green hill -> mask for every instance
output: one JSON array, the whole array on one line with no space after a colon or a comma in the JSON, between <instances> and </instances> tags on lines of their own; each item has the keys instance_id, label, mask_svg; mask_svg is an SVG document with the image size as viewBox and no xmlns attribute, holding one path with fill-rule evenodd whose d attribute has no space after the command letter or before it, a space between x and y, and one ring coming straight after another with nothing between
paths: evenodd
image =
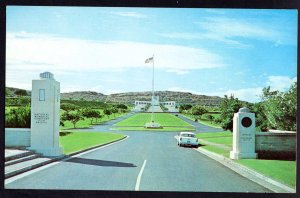
<instances>
[{"instance_id":1,"label":"green hill","mask_svg":"<svg viewBox=\"0 0 300 198\"><path fill-rule=\"evenodd\" d=\"M97 101L108 102L129 104L133 104L135 100L146 101L150 101L151 99L152 92L148 91L149 92L131 92L119 93L107 95L100 93L89 91L74 91L76 92L61 93L61 100L78 100ZM158 91L154 94L159 96L161 101L174 101L178 104L194 104L207 105L211 105L215 106L220 104L223 99L221 97L215 96L198 95L187 92L162 91L161 91ZM26 93L30 97L31 92L27 90L21 89L16 88L6 87L6 97L16 97Z\"/></svg>"}]
</instances>

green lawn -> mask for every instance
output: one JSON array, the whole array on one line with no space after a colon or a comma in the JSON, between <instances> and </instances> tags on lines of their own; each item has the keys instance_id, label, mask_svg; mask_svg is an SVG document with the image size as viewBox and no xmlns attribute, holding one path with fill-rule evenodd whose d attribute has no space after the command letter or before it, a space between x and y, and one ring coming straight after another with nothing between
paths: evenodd
<instances>
[{"instance_id":1,"label":"green lawn","mask_svg":"<svg viewBox=\"0 0 300 198\"><path fill-rule=\"evenodd\" d=\"M292 161L272 160L266 160L258 159L260 160L252 159L240 159L242 160L237 160L237 162L250 168L267 176L283 183L291 187L295 188L296 184L296 161Z\"/></svg>"},{"instance_id":2,"label":"green lawn","mask_svg":"<svg viewBox=\"0 0 300 198\"><path fill-rule=\"evenodd\" d=\"M155 129L150 129L143 127L116 127L111 129L116 130L133 131L166 131L164 132L173 131L194 131L195 129L191 127L166 127Z\"/></svg>"},{"instance_id":3,"label":"green lawn","mask_svg":"<svg viewBox=\"0 0 300 198\"><path fill-rule=\"evenodd\" d=\"M225 132L208 133L200 133L196 134L196 137L202 139L206 140L207 141L219 144L222 144L228 146L232 146L232 133L229 131L223 131Z\"/></svg>"},{"instance_id":4,"label":"green lawn","mask_svg":"<svg viewBox=\"0 0 300 198\"><path fill-rule=\"evenodd\" d=\"M213 146L207 145L203 145L205 146L201 146L201 148L205 149L212 152L219 154L225 157L229 158L230 154L228 151L229 150L227 150Z\"/></svg>"},{"instance_id":5,"label":"green lawn","mask_svg":"<svg viewBox=\"0 0 300 198\"><path fill-rule=\"evenodd\" d=\"M271 160L257 159L242 159L240 160L236 160L236 162L265 175L289 186L295 188L296 182L296 161ZM201 143L201 139L211 142L221 144L227 146L232 146L232 134L229 130L224 132L210 133L200 133L196 134L196 137L200 138L199 142ZM229 158L229 151L225 149L210 145L205 145L205 143L202 143L203 145L200 147L207 150L224 156Z\"/></svg>"},{"instance_id":6,"label":"green lawn","mask_svg":"<svg viewBox=\"0 0 300 198\"><path fill-rule=\"evenodd\" d=\"M154 113L154 118L155 122L157 122L161 124L161 126L166 127L170 126L171 127L192 127L192 125L184 121L172 114L166 113ZM122 121L115 124L115 126L128 127L139 127L137 126L143 127L146 125L144 124L151 122L151 113L138 113L140 114L136 114Z\"/></svg>"},{"instance_id":7,"label":"green lawn","mask_svg":"<svg viewBox=\"0 0 300 198\"><path fill-rule=\"evenodd\" d=\"M209 138L224 137L232 137L232 133L229 131L224 131L222 132L205 133L198 133L197 132L196 137L205 139Z\"/></svg>"},{"instance_id":8,"label":"green lawn","mask_svg":"<svg viewBox=\"0 0 300 198\"><path fill-rule=\"evenodd\" d=\"M63 148L63 150L64 154L68 154L95 146L111 142L120 139L124 137L124 135L120 134L109 133L103 132L67 132L67 135L61 136L60 136L59 140L60 144Z\"/></svg>"}]
</instances>

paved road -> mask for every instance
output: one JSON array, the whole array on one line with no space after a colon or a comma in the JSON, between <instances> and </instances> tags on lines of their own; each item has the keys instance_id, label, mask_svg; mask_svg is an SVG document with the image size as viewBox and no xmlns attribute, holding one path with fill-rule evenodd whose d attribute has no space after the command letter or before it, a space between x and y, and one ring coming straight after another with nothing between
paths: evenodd
<instances>
[{"instance_id":1,"label":"paved road","mask_svg":"<svg viewBox=\"0 0 300 198\"><path fill-rule=\"evenodd\" d=\"M91 190L130 190L153 191L185 191L208 192L271 192L263 187L252 182L193 149L178 147L174 138L177 132L160 132L114 131L116 133L121 133L130 136L128 139L103 148L98 149L92 152L75 157L21 178L14 181L14 178L6 180L5 188L12 189L68 189ZM112 125L132 115L131 113L122 118L115 119L104 124L95 126L91 129L86 129L83 131L89 131L100 132L109 131ZM203 132L202 126L192 121L186 120L194 125Z\"/></svg>"},{"instance_id":2,"label":"paved road","mask_svg":"<svg viewBox=\"0 0 300 198\"><path fill-rule=\"evenodd\" d=\"M195 132L220 132L224 130L221 128L216 128L205 125L198 122L193 121L179 114L178 113L178 117L187 122L191 124L195 127Z\"/></svg>"},{"instance_id":3,"label":"paved road","mask_svg":"<svg viewBox=\"0 0 300 198\"><path fill-rule=\"evenodd\" d=\"M190 148L177 147L174 137L176 133L164 132L124 132L131 137L123 141L65 161L12 182L6 185L5 188L14 189L70 189L93 190L135 190L138 185L138 190L145 191L189 191L212 192L270 192L267 189L250 181L202 154Z\"/></svg>"}]
</instances>

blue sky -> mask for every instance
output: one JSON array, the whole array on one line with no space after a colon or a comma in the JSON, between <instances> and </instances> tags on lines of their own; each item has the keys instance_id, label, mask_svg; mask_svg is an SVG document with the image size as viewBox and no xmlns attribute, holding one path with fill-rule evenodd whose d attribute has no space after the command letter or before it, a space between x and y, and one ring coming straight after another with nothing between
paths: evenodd
<instances>
[{"instance_id":1,"label":"blue sky","mask_svg":"<svg viewBox=\"0 0 300 198\"><path fill-rule=\"evenodd\" d=\"M233 94L240 99L252 102L258 102L263 87L270 85L273 90L286 90L297 77L297 10L259 10L227 9L183 9L151 8L108 8L86 7L42 7L8 6L7 11L7 27L6 86L31 89L31 79L37 79L41 72L50 71L61 84L61 92L80 91L94 91L106 94L133 91L151 91L152 64L144 64L145 60L154 54L155 76L155 90L186 91L197 94L216 96L221 96Z\"/></svg>"}]
</instances>

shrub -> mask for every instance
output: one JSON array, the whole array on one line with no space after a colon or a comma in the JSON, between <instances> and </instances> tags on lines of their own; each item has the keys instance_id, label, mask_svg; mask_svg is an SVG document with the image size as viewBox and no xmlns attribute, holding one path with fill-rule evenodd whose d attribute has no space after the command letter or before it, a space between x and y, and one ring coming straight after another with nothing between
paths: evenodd
<instances>
[{"instance_id":1,"label":"shrub","mask_svg":"<svg viewBox=\"0 0 300 198\"><path fill-rule=\"evenodd\" d=\"M233 119L234 113L238 112L238 111L242 106L243 104L237 99L239 98L234 98L234 97L232 94L229 98L226 94L225 97L220 106L221 113L220 117L221 121L221 126L224 130L228 130L233 131Z\"/></svg>"},{"instance_id":2,"label":"shrub","mask_svg":"<svg viewBox=\"0 0 300 198\"><path fill-rule=\"evenodd\" d=\"M26 106L24 107L20 107L12 109L11 110L6 112L5 115L5 127L10 128L30 128L31 123L31 112L30 107Z\"/></svg>"}]
</instances>

